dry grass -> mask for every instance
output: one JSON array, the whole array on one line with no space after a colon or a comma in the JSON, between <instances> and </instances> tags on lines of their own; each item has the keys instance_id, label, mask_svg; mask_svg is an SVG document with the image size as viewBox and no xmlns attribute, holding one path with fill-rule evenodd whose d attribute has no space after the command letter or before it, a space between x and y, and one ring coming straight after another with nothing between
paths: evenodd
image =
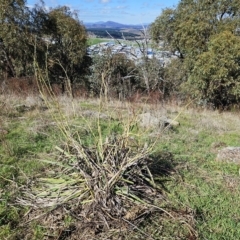
<instances>
[{"instance_id":1,"label":"dry grass","mask_svg":"<svg viewBox=\"0 0 240 240\"><path fill-rule=\"evenodd\" d=\"M33 222L44 226L45 239L63 239L86 239L86 235L90 239L134 239L134 235L149 239L165 239L153 237L157 234L166 234L158 226L166 227L168 221L174 226L174 232L183 239L197 239L198 234L197 215L188 198L182 203L175 199L168 201L166 192L155 181L161 177L153 175L151 165L156 159L151 158L150 154L160 148L170 150L177 153L176 158L199 159L201 164L214 164L208 158L212 143L224 140L227 145L234 141L227 135L234 134L240 130L238 122L239 113L225 112L221 113L205 110L188 109L177 105L151 105L143 103L130 103L115 101L103 102L98 99L73 99L64 96L54 99L48 98L46 103L33 96L24 98L2 95L0 99L3 109L0 116L2 129L8 129L13 118L22 124L26 121L26 133L37 134L49 136L49 129L57 133L58 142L56 149L49 154L38 154L39 161L46 166L44 171L33 177L27 177L27 185L21 186L21 193L18 197L18 204L29 207L29 211L23 219L22 226L30 229L28 238L33 240L34 230L30 227ZM189 162L178 167L177 171L187 171L187 174L196 173L195 177L183 182L179 175L172 176L173 186L176 182L178 194L186 195L198 203L195 199L201 199L212 193L205 187L211 185L211 189L223 187L235 195L238 182L237 178L229 173L223 176L221 171L212 170L210 174L207 168L200 168L197 161L195 166ZM166 115L173 119L180 114L178 120L181 124L179 129L166 131L153 139L149 137L150 132L145 129L135 128L138 114L149 111L162 115ZM160 161L160 166L157 171L168 172L164 159L171 161L171 154L166 154ZM110 118L104 119L83 115L86 110L105 114ZM15 105L35 106L29 110L18 112ZM195 181L199 181L204 186L204 190L195 185ZM175 200L179 209L171 207ZM149 220L154 228L147 225ZM191 192L190 197L184 191ZM43 105L48 107L43 111ZM86 143L90 136L91 141ZM10 145L9 151L13 151ZM171 233L166 239L170 239ZM44 239L40 237L35 239Z\"/></svg>"}]
</instances>

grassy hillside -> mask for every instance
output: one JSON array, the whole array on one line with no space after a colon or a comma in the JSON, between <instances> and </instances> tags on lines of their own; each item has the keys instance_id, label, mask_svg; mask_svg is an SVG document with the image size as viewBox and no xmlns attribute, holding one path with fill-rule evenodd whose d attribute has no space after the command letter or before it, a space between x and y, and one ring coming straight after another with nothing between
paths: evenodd
<instances>
[{"instance_id":1,"label":"grassy hillside","mask_svg":"<svg viewBox=\"0 0 240 240\"><path fill-rule=\"evenodd\" d=\"M72 99L65 97L54 99L48 98L43 101L39 98L30 96L26 98L21 98L11 95L0 95L0 102L0 186L0 239L146 239L237 239L240 234L240 211L238 205L240 194L239 166L231 164L215 162L217 151L224 146L240 146L239 112L226 112L222 113L188 107L173 105L153 105L142 103L105 102L98 99ZM151 188L146 187L145 180L140 184L145 187L143 191L145 196L135 195L127 203L124 223L119 222L119 226L108 223L109 228L100 229L92 227L97 223L89 222L89 226L83 226L81 219L97 219L97 208L84 216L82 210L87 200L79 205L74 200L80 199L80 195L67 192L69 190L80 190L75 188L81 179L76 177L76 172L70 172L65 165L72 166L82 151L76 152L80 147L84 148L93 160L95 151L103 154L105 149L110 149L103 158L110 158L114 151L119 151L116 156L127 156L133 159L142 157L145 149L153 161L149 167L156 187L159 191L155 199L150 205L145 197L152 195ZM162 129L155 127L142 128L137 121L139 114L144 112L154 112L178 121L180 126ZM123 195L128 196L123 191L122 185L117 185L123 197L119 198L124 203ZM37 195L30 195L39 191L42 186L48 187ZM105 166L111 176L112 166ZM59 199L59 203L50 206L53 200ZM122 137L120 142L114 142L118 135ZM40 208L43 202L51 207ZM123 155L126 149L133 155ZM72 197L68 199L63 197L63 193ZM129 183L135 180L128 176ZM74 142L75 146L70 145L70 141ZM52 196L52 192L56 193L57 197ZM75 204L74 208L67 203ZM140 174L133 171L131 174ZM69 183L76 180L75 184Z\"/></svg>"}]
</instances>

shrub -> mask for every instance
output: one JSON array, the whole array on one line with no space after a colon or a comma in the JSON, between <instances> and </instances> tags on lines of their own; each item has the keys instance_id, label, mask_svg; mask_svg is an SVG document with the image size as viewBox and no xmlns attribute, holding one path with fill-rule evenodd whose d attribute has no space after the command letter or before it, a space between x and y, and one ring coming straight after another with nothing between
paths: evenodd
<instances>
[{"instance_id":1,"label":"shrub","mask_svg":"<svg viewBox=\"0 0 240 240\"><path fill-rule=\"evenodd\" d=\"M91 68L91 74L89 80L91 89L94 94L99 96L101 94L100 89L104 90L104 95L111 97L117 97L121 99L125 99L132 95L133 92L136 91L137 85L137 75L136 77L137 72L133 61L128 59L125 55L121 54L112 54L111 51L107 51L105 54L96 56L93 59L93 64Z\"/></svg>"}]
</instances>

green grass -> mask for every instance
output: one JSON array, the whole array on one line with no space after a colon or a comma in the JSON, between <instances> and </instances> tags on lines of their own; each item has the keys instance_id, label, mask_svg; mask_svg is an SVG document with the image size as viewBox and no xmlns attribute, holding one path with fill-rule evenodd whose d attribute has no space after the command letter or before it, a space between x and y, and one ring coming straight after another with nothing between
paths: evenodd
<instances>
[{"instance_id":1,"label":"green grass","mask_svg":"<svg viewBox=\"0 0 240 240\"><path fill-rule=\"evenodd\" d=\"M215 161L217 150L212 149L213 143L219 142L223 142L228 146L239 146L240 140L239 126L232 123L230 117L228 120L228 126L219 124L218 126L199 125L199 118L202 118L201 113L191 116L185 113L179 119L181 125L176 132L171 132L161 140L157 149L170 151L173 155L176 161L176 166L178 173L174 178L174 181L169 181L166 186L169 192L168 196L172 204L178 209L189 208L193 210L196 222L196 229L199 239L236 239L236 236L240 236L239 223L240 210L238 207L238 200L240 196L239 166L233 164L219 163ZM208 120L210 124L215 122L216 113L209 113ZM232 130L223 131L222 128L231 126ZM216 116L221 119L224 116Z\"/></svg>"},{"instance_id":2,"label":"green grass","mask_svg":"<svg viewBox=\"0 0 240 240\"><path fill-rule=\"evenodd\" d=\"M47 119L43 120L41 115L39 113L31 112L34 116L29 116L29 112L24 112L16 114L12 104L9 104L9 107L6 112L2 111L0 114L0 118L1 128L7 129L8 133L1 136L0 139L0 190L0 239L23 239L22 237L18 238L19 234L25 236L21 234L22 230L19 226L21 224L23 216L26 212L28 208L16 206L15 200L19 195L19 188L28 182L32 178L42 173L43 175L45 170L48 166L40 161L42 155L52 152L54 145L58 142L56 136L60 134L57 133L57 129L52 129L47 126ZM37 237L33 239L42 239ZM38 234L36 231L36 237Z\"/></svg>"},{"instance_id":3,"label":"green grass","mask_svg":"<svg viewBox=\"0 0 240 240\"><path fill-rule=\"evenodd\" d=\"M103 38L89 38L87 42L87 43L89 46L98 44L103 42L107 42L111 41L111 40Z\"/></svg>"},{"instance_id":4,"label":"green grass","mask_svg":"<svg viewBox=\"0 0 240 240\"><path fill-rule=\"evenodd\" d=\"M194 232L198 239L219 240L219 239L234 240L240 236L240 210L239 206L240 188L239 166L232 164L220 163L215 161L218 148L213 147L215 143L223 143L228 146L240 146L240 136L239 113L221 113L206 111L198 111L191 109L183 111L178 120L181 125L167 131L158 138L154 150L154 159L162 164L154 169L155 180L163 190L163 195L166 201L161 201L157 204L168 211L173 217L163 213L157 213L142 222L139 227L142 231L156 239L189 239ZM50 111L40 113L32 109L32 113L26 112L15 114L8 113L0 114L0 122L3 128L7 129L8 133L0 138L0 188L0 239L26 239L23 231L31 232L31 239L43 239L45 232L45 227L37 221L25 226L21 226L23 216L29 209L15 204L16 197L20 194L19 188L37 176L44 176L49 171L54 171L54 167L46 164L40 160L52 159L56 153L54 147L62 144L60 131L55 125L51 125L51 116ZM71 131L82 139L85 146L96 145L98 140L94 137L98 132L96 120L87 117L81 118L81 111L87 109L96 111L99 106L92 101L82 101L76 103L78 116L68 116L69 124ZM113 118L108 120L100 119L100 126L103 139L110 135L118 134L123 132L124 116L127 116L129 109L122 107L114 112L114 104L111 109ZM135 124L130 130L136 141L144 143L146 141L150 142L155 139ZM136 230L128 234L124 239L143 239L147 237ZM62 221L64 226L70 226L75 220L68 214ZM173 111L169 111L170 117L175 118ZM119 114L123 118L118 118ZM164 107L173 108L168 106Z\"/></svg>"}]
</instances>

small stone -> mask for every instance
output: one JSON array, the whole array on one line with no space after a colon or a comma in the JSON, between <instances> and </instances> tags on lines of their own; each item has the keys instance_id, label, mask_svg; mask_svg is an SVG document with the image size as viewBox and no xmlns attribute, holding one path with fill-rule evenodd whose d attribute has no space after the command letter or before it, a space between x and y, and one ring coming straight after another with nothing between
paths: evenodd
<instances>
[{"instance_id":1,"label":"small stone","mask_svg":"<svg viewBox=\"0 0 240 240\"><path fill-rule=\"evenodd\" d=\"M180 124L180 123L165 116L156 116L148 112L141 114L138 117L139 123L141 127L160 127L162 129L169 126L171 127L175 126L179 126Z\"/></svg>"},{"instance_id":2,"label":"small stone","mask_svg":"<svg viewBox=\"0 0 240 240\"><path fill-rule=\"evenodd\" d=\"M105 120L110 119L111 119L109 116L103 113L102 113L95 111L89 110L85 110L87 111L82 112L82 114L84 117L97 118L102 119L107 119Z\"/></svg>"},{"instance_id":3,"label":"small stone","mask_svg":"<svg viewBox=\"0 0 240 240\"><path fill-rule=\"evenodd\" d=\"M141 127L156 127L160 125L160 119L158 119L158 118L151 115L152 114L148 112L146 113L141 114L137 117L139 118L139 123Z\"/></svg>"}]
</instances>

